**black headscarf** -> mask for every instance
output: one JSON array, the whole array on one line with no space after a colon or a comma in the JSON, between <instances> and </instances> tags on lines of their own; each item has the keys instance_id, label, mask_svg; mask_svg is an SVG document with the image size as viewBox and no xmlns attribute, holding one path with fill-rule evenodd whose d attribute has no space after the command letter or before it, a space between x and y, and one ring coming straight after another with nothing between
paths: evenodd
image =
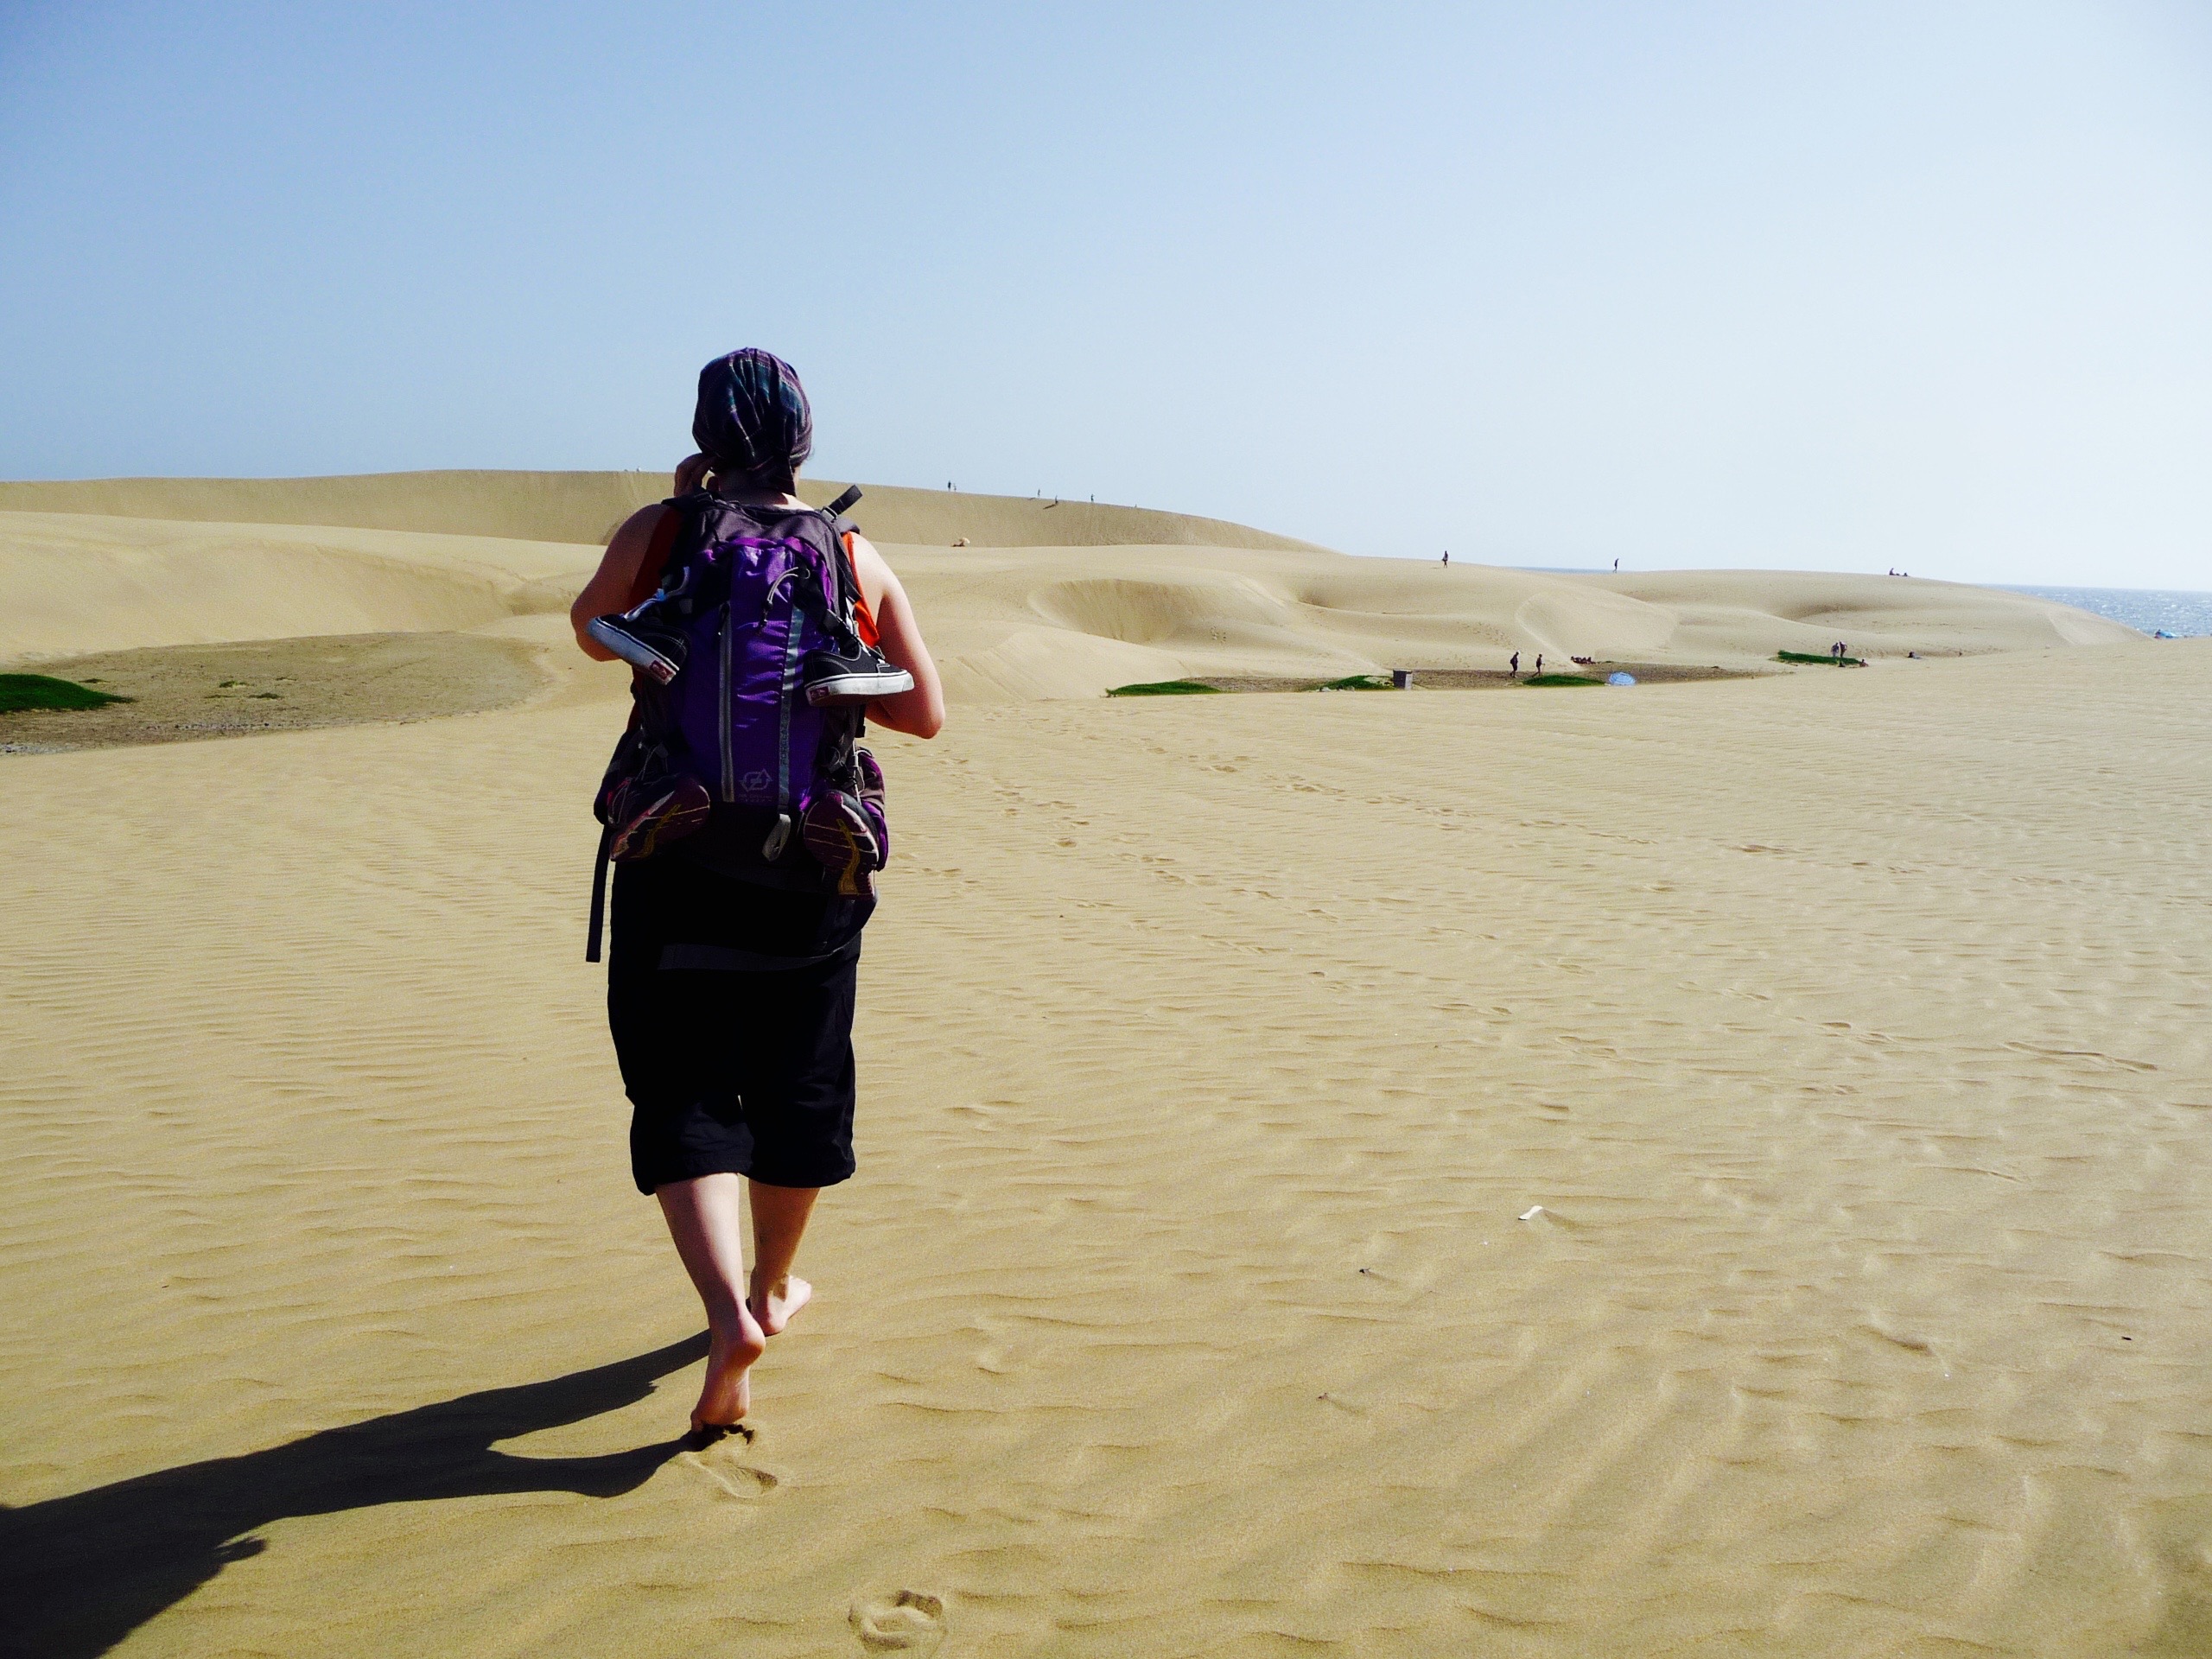
<instances>
[{"instance_id":1,"label":"black headscarf","mask_svg":"<svg viewBox=\"0 0 2212 1659\"><path fill-rule=\"evenodd\" d=\"M701 371L693 429L694 442L718 474L734 479L788 485L811 451L811 410L799 379L790 365L767 352L751 347L711 361Z\"/></svg>"}]
</instances>

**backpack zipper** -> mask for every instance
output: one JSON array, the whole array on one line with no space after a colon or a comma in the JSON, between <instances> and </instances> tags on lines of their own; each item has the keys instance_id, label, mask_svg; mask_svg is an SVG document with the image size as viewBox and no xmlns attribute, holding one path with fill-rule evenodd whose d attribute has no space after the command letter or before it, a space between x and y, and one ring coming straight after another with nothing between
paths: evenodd
<instances>
[{"instance_id":1,"label":"backpack zipper","mask_svg":"<svg viewBox=\"0 0 2212 1659\"><path fill-rule=\"evenodd\" d=\"M792 697L797 681L802 628L798 607L786 588L786 637L779 702L779 753L778 818L763 845L763 858L772 862L780 856L788 841L791 829L790 788Z\"/></svg>"},{"instance_id":2,"label":"backpack zipper","mask_svg":"<svg viewBox=\"0 0 2212 1659\"><path fill-rule=\"evenodd\" d=\"M720 739L722 766L721 793L724 803L734 803L735 792L734 761L732 728L731 686L733 617L731 603L725 601L719 642L720 680L718 690Z\"/></svg>"}]
</instances>

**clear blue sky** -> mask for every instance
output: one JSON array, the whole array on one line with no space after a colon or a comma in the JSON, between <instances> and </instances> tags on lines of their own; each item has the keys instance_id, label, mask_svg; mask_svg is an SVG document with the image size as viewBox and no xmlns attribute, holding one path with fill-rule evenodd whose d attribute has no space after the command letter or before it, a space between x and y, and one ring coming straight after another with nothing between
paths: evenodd
<instances>
[{"instance_id":1,"label":"clear blue sky","mask_svg":"<svg viewBox=\"0 0 2212 1659\"><path fill-rule=\"evenodd\" d=\"M0 3L0 476L269 474L442 467L660 467L684 452L693 375L717 351L759 343L792 359L814 395L823 474L1027 494L1036 489L1212 513L1365 552L1514 563L1890 568L1967 580L2212 588L2212 6L2193 0L1107 8Z\"/></svg>"}]
</instances>

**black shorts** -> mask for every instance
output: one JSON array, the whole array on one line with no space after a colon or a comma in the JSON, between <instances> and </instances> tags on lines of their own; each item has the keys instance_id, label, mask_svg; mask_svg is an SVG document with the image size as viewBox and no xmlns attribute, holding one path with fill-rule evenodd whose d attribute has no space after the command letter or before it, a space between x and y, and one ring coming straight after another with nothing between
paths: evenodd
<instances>
[{"instance_id":1,"label":"black shorts","mask_svg":"<svg viewBox=\"0 0 2212 1659\"><path fill-rule=\"evenodd\" d=\"M861 929L874 902L762 887L664 855L615 868L608 990L610 1025L626 1093L633 1106L630 1135L632 1176L640 1192L714 1173L736 1173L775 1186L817 1187L837 1184L854 1173L855 1062L850 1039Z\"/></svg>"}]
</instances>

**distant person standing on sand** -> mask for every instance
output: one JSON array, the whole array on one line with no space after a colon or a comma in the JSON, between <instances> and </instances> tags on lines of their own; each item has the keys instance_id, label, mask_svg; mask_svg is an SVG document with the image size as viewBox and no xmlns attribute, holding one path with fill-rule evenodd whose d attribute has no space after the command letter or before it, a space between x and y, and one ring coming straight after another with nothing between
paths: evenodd
<instances>
[{"instance_id":1,"label":"distant person standing on sand","mask_svg":"<svg viewBox=\"0 0 2212 1659\"><path fill-rule=\"evenodd\" d=\"M791 1268L819 1189L851 1176L855 1076L850 1039L861 942L889 842L881 770L856 740L867 721L926 739L941 730L944 710L938 677L905 592L880 553L846 521L808 507L795 493L796 471L811 452L810 409L795 372L764 351L720 358L702 372L692 432L700 451L677 467L673 499L641 509L620 527L571 614L584 653L632 664L635 711L601 796L602 857L616 861L607 1009L632 1116L629 1147L636 1186L656 1197L710 1326L707 1372L690 1427L708 1436L734 1425L749 1408L749 1369L811 1295ZM755 1259L747 1275L740 1200L749 1190Z\"/></svg>"},{"instance_id":2,"label":"distant person standing on sand","mask_svg":"<svg viewBox=\"0 0 2212 1659\"><path fill-rule=\"evenodd\" d=\"M1509 664L1509 677L1517 677L1519 664L1519 655L1517 649L1510 657Z\"/></svg>"}]
</instances>

